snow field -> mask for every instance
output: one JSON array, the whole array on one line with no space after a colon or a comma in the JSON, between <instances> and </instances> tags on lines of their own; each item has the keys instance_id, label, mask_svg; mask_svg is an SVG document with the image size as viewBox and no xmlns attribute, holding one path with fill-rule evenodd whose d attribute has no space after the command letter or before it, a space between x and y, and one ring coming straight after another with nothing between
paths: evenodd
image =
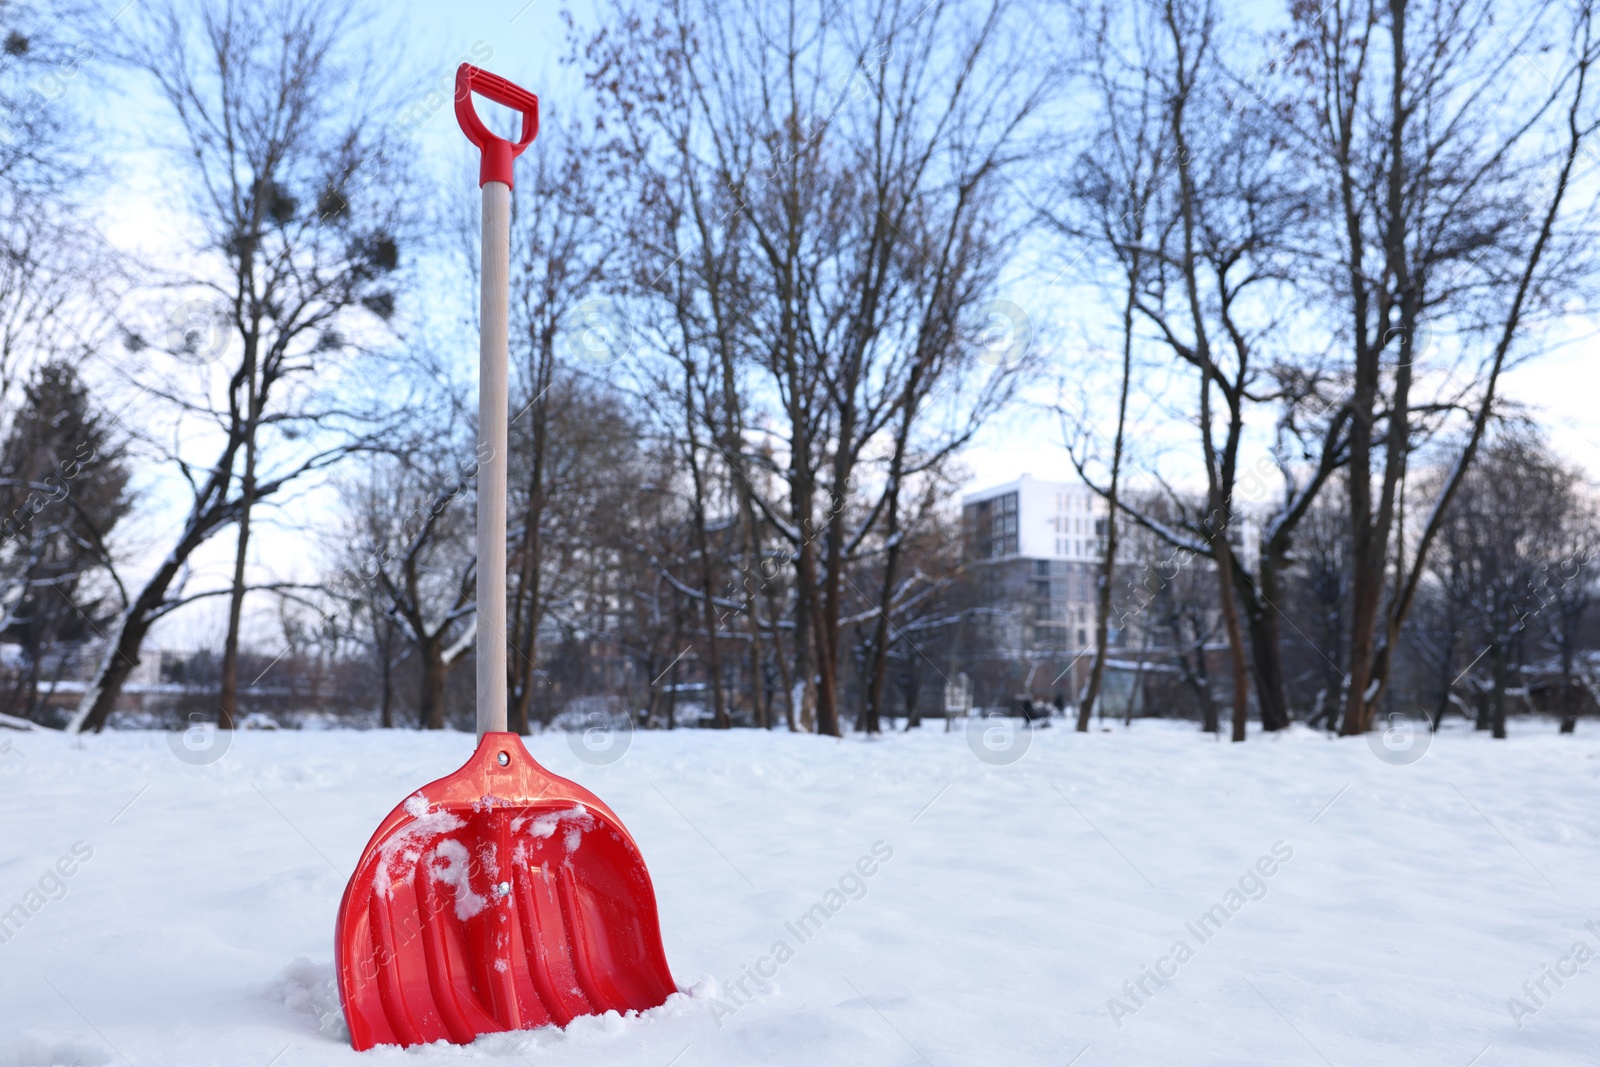
<instances>
[{"instance_id":1,"label":"snow field","mask_svg":"<svg viewBox=\"0 0 1600 1067\"><path fill-rule=\"evenodd\" d=\"M1559 738L1550 724L1520 723L1507 743L1450 728L1412 765L1383 762L1369 745L1301 730L1233 745L1204 738L1189 724L1146 721L1107 733L1040 729L1014 764L940 724L870 742L739 731L637 732L621 760L595 767L560 733L528 739L533 756L606 799L636 837L654 876L669 961L683 993L643 1016L577 1019L568 1029L482 1037L473 1046L353 1052L346 1046L331 973L333 920L349 869L381 817L420 786L457 768L471 751L470 736L410 732L240 732L216 763L188 763L163 733L119 732L73 741L55 734L8 735L0 775L0 1067L401 1064L745 1065L750 1064L1170 1064L1498 1065L1594 1063L1600 1043L1600 967L1575 947L1600 951L1600 734Z\"/></svg>"}]
</instances>

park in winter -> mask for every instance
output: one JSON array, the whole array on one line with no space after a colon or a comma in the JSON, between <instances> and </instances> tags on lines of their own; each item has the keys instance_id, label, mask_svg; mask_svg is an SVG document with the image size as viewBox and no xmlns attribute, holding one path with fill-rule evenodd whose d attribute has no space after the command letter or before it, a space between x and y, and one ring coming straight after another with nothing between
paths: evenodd
<instances>
[{"instance_id":1,"label":"park in winter","mask_svg":"<svg viewBox=\"0 0 1600 1067\"><path fill-rule=\"evenodd\" d=\"M1600 36L1591 0L37 0L0 0L0 1067L857 1066L1559 1067L1600 1063Z\"/></svg>"}]
</instances>

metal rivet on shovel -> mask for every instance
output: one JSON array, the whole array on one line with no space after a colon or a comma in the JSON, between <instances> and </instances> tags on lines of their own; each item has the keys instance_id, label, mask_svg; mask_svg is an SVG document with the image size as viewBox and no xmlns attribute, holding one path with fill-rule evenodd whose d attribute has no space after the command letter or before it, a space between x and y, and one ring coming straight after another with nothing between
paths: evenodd
<instances>
[{"instance_id":1,"label":"metal rivet on shovel","mask_svg":"<svg viewBox=\"0 0 1600 1067\"><path fill-rule=\"evenodd\" d=\"M360 1051L378 1044L470 1043L478 1034L566 1023L576 1016L657 1007L675 988L665 959L652 883L637 846L614 812L589 791L540 767L506 726L505 545L509 233L513 162L539 130L537 97L495 75L464 64L457 71L455 106L461 128L481 152L480 185L483 197L477 560L477 750L461 769L416 791L389 814L369 841L343 894L336 927L336 972L352 1045ZM521 113L521 134L514 144L488 132L474 110L473 92Z\"/></svg>"}]
</instances>

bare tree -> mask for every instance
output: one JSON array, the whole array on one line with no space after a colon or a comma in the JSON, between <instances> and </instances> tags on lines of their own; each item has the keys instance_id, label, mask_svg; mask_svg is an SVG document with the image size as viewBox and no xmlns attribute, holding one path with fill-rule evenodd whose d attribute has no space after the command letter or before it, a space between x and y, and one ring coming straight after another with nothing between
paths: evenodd
<instances>
[{"instance_id":1,"label":"bare tree","mask_svg":"<svg viewBox=\"0 0 1600 1067\"><path fill-rule=\"evenodd\" d=\"M475 562L471 539L472 518L465 499L476 475L477 458L461 430L464 420L457 418L450 423L457 432L417 432L392 454L371 456L360 479L347 483L348 540L354 552L341 586L346 594L374 592L368 597L402 628L411 645L420 678L418 722L425 729L443 729L447 723L446 683L451 672L472 649L475 636Z\"/></svg>"},{"instance_id":2,"label":"bare tree","mask_svg":"<svg viewBox=\"0 0 1600 1067\"><path fill-rule=\"evenodd\" d=\"M1551 537L1554 558L1547 563L1537 583L1540 618L1547 641L1555 647L1559 664L1559 705L1562 733L1574 733L1578 711L1586 694L1592 697L1589 678L1579 664L1585 625L1600 594L1600 580L1596 573L1600 560L1600 512L1589 492L1572 471L1567 473L1570 479L1561 521Z\"/></svg>"},{"instance_id":3,"label":"bare tree","mask_svg":"<svg viewBox=\"0 0 1600 1067\"><path fill-rule=\"evenodd\" d=\"M528 733L530 704L539 676L538 632L546 611L546 537L550 518L552 451L563 443L552 439L553 402L574 395L570 380L557 389L558 356L574 354L602 367L625 355L629 337L618 333L617 308L599 292L616 240L603 221L604 186L593 144L572 129L574 122L557 125L547 112L545 130L521 176L525 192L515 200L512 230L515 328L512 341L522 360L511 433L513 487L507 512L521 523L509 540L508 641L515 654L508 656L509 724L513 732ZM477 221L472 217L466 227L475 236ZM563 430L577 429L569 419ZM568 366L567 375L584 367ZM560 510L561 521L573 517Z\"/></svg>"},{"instance_id":4,"label":"bare tree","mask_svg":"<svg viewBox=\"0 0 1600 1067\"><path fill-rule=\"evenodd\" d=\"M260 503L309 473L325 468L355 448L350 435L363 416L347 402L318 401L308 380L388 319L395 309L391 275L398 266L400 202L376 172L375 96L352 80L349 43L358 26L352 7L294 2L259 8L233 1L192 11L174 2L147 11L127 42L130 60L150 76L176 120L183 148L174 155L192 192L196 274L169 279L195 296L152 333L130 332L131 349L158 347L186 362L205 366L199 387L182 377L139 384L144 397L164 402L175 410L173 441L165 447L153 433L146 443L174 463L193 496L173 546L115 624L101 665L71 723L71 730L101 729L154 621L192 599L174 591L193 551L229 524L237 527L219 715L222 726L231 726L237 686L238 641L252 513ZM208 424L219 439L211 459L196 460L186 418Z\"/></svg>"},{"instance_id":5,"label":"bare tree","mask_svg":"<svg viewBox=\"0 0 1600 1067\"><path fill-rule=\"evenodd\" d=\"M73 3L50 5L24 0L0 7L0 432L19 408L16 391L39 363L61 358L79 362L91 359L105 339L103 308L115 303L116 258L94 227L81 220L77 198L90 185L88 160L79 131L86 120L72 98L90 78L84 69L97 59L96 43L79 33L81 27L96 25L99 15Z\"/></svg>"},{"instance_id":6,"label":"bare tree","mask_svg":"<svg viewBox=\"0 0 1600 1067\"><path fill-rule=\"evenodd\" d=\"M1282 575L1292 566L1295 532L1330 480L1348 460L1347 415L1326 397L1336 377L1322 367L1327 342L1308 319L1297 293L1308 281L1295 260L1312 228L1311 189L1279 131L1276 103L1237 69L1239 50L1223 55L1222 41L1244 39L1210 3L1152 3L1098 16L1094 53L1110 87L1090 153L1107 160L1115 146L1148 129L1140 141L1150 175L1143 188L1118 190L1103 177L1078 184L1079 216L1065 215L1063 230L1099 251L1123 280L1137 263L1145 278L1129 290L1140 324L1155 337L1139 339L1199 377L1196 401L1180 410L1198 424L1199 465L1207 472L1207 504L1159 523L1125 509L1130 517L1178 547L1212 557L1228 579L1218 591L1234 669L1235 738L1241 737L1247 696L1243 683L1253 677L1263 729L1278 730L1290 721L1281 629ZM1251 505L1259 510L1260 539L1246 546L1240 520ZM1249 437L1271 436L1270 452L1252 464L1243 450ZM1088 179L1113 172L1105 163L1083 170ZM1103 473L1094 487L1106 493Z\"/></svg>"},{"instance_id":7,"label":"bare tree","mask_svg":"<svg viewBox=\"0 0 1600 1067\"><path fill-rule=\"evenodd\" d=\"M1116 424L1103 493L1107 506L1096 590L1095 655L1086 689L1079 705L1076 729L1085 733L1099 695L1106 663L1118 547L1123 465L1139 296L1147 280L1147 224L1152 202L1168 174L1172 127L1165 117L1163 88L1152 64L1129 65L1116 37L1124 27L1113 7L1105 5L1087 14L1089 53L1087 65L1098 106L1087 137L1089 144L1077 157L1065 184L1071 214L1051 207L1044 214L1054 230L1100 255L1090 258L1096 268L1111 268L1120 286L1121 381L1118 396ZM1130 19L1135 36L1151 31L1149 21L1136 15ZM1081 417L1072 436L1081 438L1092 430Z\"/></svg>"},{"instance_id":8,"label":"bare tree","mask_svg":"<svg viewBox=\"0 0 1600 1067\"><path fill-rule=\"evenodd\" d=\"M1193 694L1204 732L1220 733L1219 705L1209 658L1221 639L1221 647L1228 652L1217 586L1219 579L1215 562L1190 547L1175 544L1158 530L1174 523L1179 513L1199 511L1201 503L1164 491L1150 491L1127 498L1126 505L1148 519L1157 531L1142 523L1129 531L1127 555L1113 608L1118 630L1142 641L1141 670L1153 649L1170 639L1169 653L1183 683Z\"/></svg>"},{"instance_id":9,"label":"bare tree","mask_svg":"<svg viewBox=\"0 0 1600 1067\"><path fill-rule=\"evenodd\" d=\"M871 598L846 583L846 571L887 517L896 479L865 477L879 435L893 436L898 417L961 378L950 342L975 330L979 303L993 292L997 260L990 254L1005 219L1003 177L1022 153L1029 121L1045 98L1050 77L1038 78L1012 46L1025 30L1022 13L1005 4L874 5L858 11L798 2L778 7L694 5L647 17L622 8L588 50L591 83L604 89L620 125L618 148L635 168L667 176L639 182L660 218L640 268L646 284L677 268L703 271L702 248L715 247L711 262L721 271L730 245L739 248L737 300L727 315L746 340L752 385L743 399L772 397L762 431L783 460L784 500L751 495L760 517L786 541L794 568L796 681L801 724L832 735L840 732L840 634L847 600ZM767 454L753 442L726 459L753 485L749 470ZM951 389L973 410L984 410L997 385L969 395ZM726 364L715 346L697 365L720 373ZM724 429L708 439L731 453L735 435ZM854 493L869 494L859 509L847 505ZM706 240L703 219L714 223L716 242ZM959 78L935 77L953 64Z\"/></svg>"},{"instance_id":10,"label":"bare tree","mask_svg":"<svg viewBox=\"0 0 1600 1067\"><path fill-rule=\"evenodd\" d=\"M1347 420L1347 488L1352 576L1347 690L1340 733L1364 733L1388 684L1400 632L1426 573L1428 557L1494 415L1500 378L1538 312L1570 293L1585 250L1587 209L1568 204L1575 163L1593 133L1591 72L1596 49L1590 4L1549 2L1526 7L1452 0L1434 5L1392 0L1385 4L1340 1L1321 8L1298 5L1283 59L1295 78L1277 98L1283 130L1304 170L1321 186L1318 239L1307 244L1304 276L1323 280L1335 317L1327 328L1348 354L1342 373L1349 390L1336 404L1335 418ZM1450 470L1414 536L1400 535L1408 460L1440 411L1465 413L1467 424ZM1428 342L1429 334L1458 340L1468 385L1444 376L1452 346ZM1448 383L1432 397L1423 388L1440 380Z\"/></svg>"},{"instance_id":11,"label":"bare tree","mask_svg":"<svg viewBox=\"0 0 1600 1067\"><path fill-rule=\"evenodd\" d=\"M1524 671L1532 621L1544 618L1551 601L1550 573L1569 570L1573 578L1580 572L1563 555L1563 534L1574 506L1575 475L1552 460L1538 440L1514 429L1490 438L1474 467L1459 484L1430 556L1430 574L1443 585L1459 613L1452 626L1470 637L1463 654L1471 657L1460 674L1474 686L1480 707L1480 728L1491 729L1496 738L1505 738L1509 689L1525 685ZM1447 467L1426 478L1425 495L1437 497L1440 483L1452 475ZM1567 659L1564 682L1571 679L1571 659Z\"/></svg>"},{"instance_id":12,"label":"bare tree","mask_svg":"<svg viewBox=\"0 0 1600 1067\"><path fill-rule=\"evenodd\" d=\"M1212 605L1216 602L1215 592L1207 586L1204 573L1191 568L1182 571L1163 587L1151 608L1153 620L1164 624L1172 642L1172 656L1181 678L1193 693L1201 715L1202 730L1214 734L1221 732L1217 700L1212 688L1208 652L1221 636Z\"/></svg>"},{"instance_id":13,"label":"bare tree","mask_svg":"<svg viewBox=\"0 0 1600 1067\"><path fill-rule=\"evenodd\" d=\"M668 526L676 525L679 514L665 499L670 496L670 476L662 469L669 461L659 456L660 443L651 439L640 413L629 405L629 395L590 376L558 372L547 398L549 419L542 542L541 615L539 624L555 642L546 661L566 658L565 650L607 645L607 658L620 662L631 658L638 635L629 626L640 574L638 555L641 530L665 515ZM564 674L552 666L534 666L530 682L537 690L552 673L559 684L547 696L558 697L567 692L562 686L584 683L576 671ZM602 683L615 695L623 695L627 684L611 676ZM541 721L548 722L554 706L546 699L538 709Z\"/></svg>"},{"instance_id":14,"label":"bare tree","mask_svg":"<svg viewBox=\"0 0 1600 1067\"><path fill-rule=\"evenodd\" d=\"M1327 495L1307 511L1297 539L1292 568L1285 584L1284 609L1299 619L1294 628L1301 634L1300 677L1306 681L1300 705L1306 709L1306 722L1311 725L1324 724L1329 731L1336 729L1347 683L1344 671L1351 571L1349 560L1349 530L1344 510L1335 497L1339 487L1335 482Z\"/></svg>"}]
</instances>

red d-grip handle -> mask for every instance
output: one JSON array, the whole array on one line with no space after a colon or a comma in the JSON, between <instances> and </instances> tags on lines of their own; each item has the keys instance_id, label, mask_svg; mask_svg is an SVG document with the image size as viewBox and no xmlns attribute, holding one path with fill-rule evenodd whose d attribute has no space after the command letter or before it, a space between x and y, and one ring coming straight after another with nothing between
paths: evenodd
<instances>
[{"instance_id":1,"label":"red d-grip handle","mask_svg":"<svg viewBox=\"0 0 1600 1067\"><path fill-rule=\"evenodd\" d=\"M538 97L503 78L463 62L458 68L456 77L455 110L459 125L468 138L481 152L480 187L487 182L496 181L513 186L513 160L527 148L539 131ZM522 119L519 141L512 143L490 132L476 113L471 97L474 92L520 112Z\"/></svg>"}]
</instances>

